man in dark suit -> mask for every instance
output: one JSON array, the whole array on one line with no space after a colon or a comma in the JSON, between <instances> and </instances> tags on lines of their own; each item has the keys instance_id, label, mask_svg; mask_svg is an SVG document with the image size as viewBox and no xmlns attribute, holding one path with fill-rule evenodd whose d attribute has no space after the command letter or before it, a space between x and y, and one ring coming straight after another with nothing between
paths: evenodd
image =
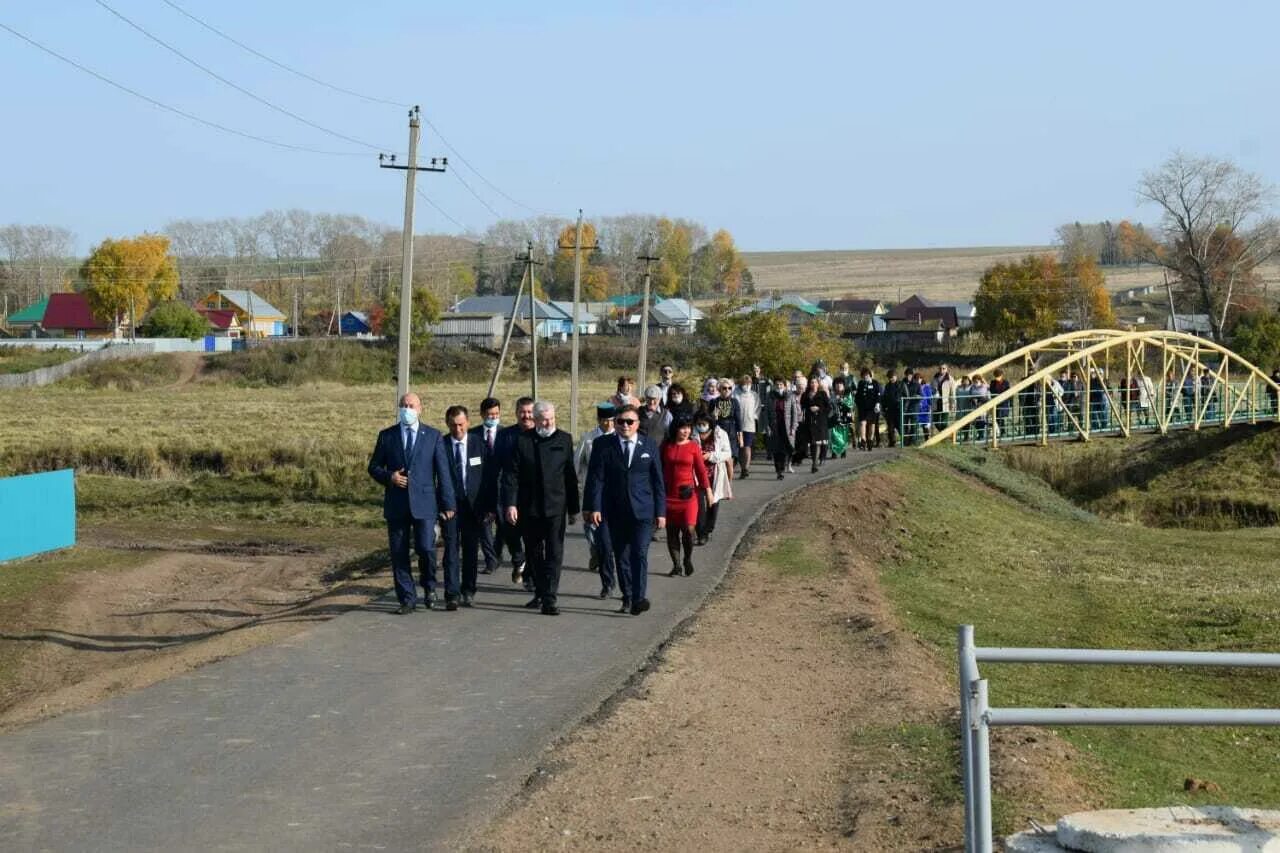
<instances>
[{"instance_id":1,"label":"man in dark suit","mask_svg":"<svg viewBox=\"0 0 1280 853\"><path fill-rule=\"evenodd\" d=\"M481 401L479 411L483 422L471 428L470 433L480 437L483 443L483 453L486 481L491 487L487 493L493 500L493 513L482 520L480 530L480 548L484 558L483 573L488 574L496 570L501 561L503 546L503 539L496 535L496 524L501 524L496 505L498 463L490 464L495 457L497 435L501 429L501 403L497 398L488 397Z\"/></svg>"},{"instance_id":2,"label":"man in dark suit","mask_svg":"<svg viewBox=\"0 0 1280 853\"><path fill-rule=\"evenodd\" d=\"M557 599L567 514L571 524L579 510L579 488L575 469L573 440L568 433L556 428L556 414L554 404L539 400L533 407L535 429L518 435L509 463L504 467L501 479L501 502L507 522L519 529L534 578L535 596L525 607L540 607L543 615L559 615Z\"/></svg>"},{"instance_id":3,"label":"man in dark suit","mask_svg":"<svg viewBox=\"0 0 1280 853\"><path fill-rule=\"evenodd\" d=\"M509 466L519 435L534 431L533 398L522 397L516 400L516 423L500 430L496 436L494 454L496 463L495 472L499 476ZM516 524L507 523L504 508L495 506L498 516L498 532L512 558L512 583L523 583L526 590L533 591L532 577L525 574L526 557L520 532Z\"/></svg>"},{"instance_id":4,"label":"man in dark suit","mask_svg":"<svg viewBox=\"0 0 1280 853\"><path fill-rule=\"evenodd\" d=\"M421 402L417 394L409 392L400 399L399 423L380 431L368 467L369 474L384 487L383 513L388 527L389 544L396 594L400 605L396 612L402 615L416 610L417 596L411 570L410 541L417 552L422 583L427 594L426 607L430 609L435 576L434 525L438 515L443 522L451 519L457 507L442 435L438 431L420 422Z\"/></svg>"},{"instance_id":5,"label":"man in dark suit","mask_svg":"<svg viewBox=\"0 0 1280 853\"><path fill-rule=\"evenodd\" d=\"M639 416L634 406L623 406L615 413L615 437L600 439L593 448L587 478L585 504L590 510L589 520L595 524L603 523L608 531L624 596L630 595L629 609L632 616L648 611L650 605L647 595L647 554L653 531L665 527L665 491L658 445L652 439L638 434Z\"/></svg>"},{"instance_id":6,"label":"man in dark suit","mask_svg":"<svg viewBox=\"0 0 1280 853\"><path fill-rule=\"evenodd\" d=\"M454 517L444 522L444 566L446 610L453 611L459 606L471 607L476 593L478 558L482 528L486 520L493 516L493 500L488 497L484 437L469 430L468 410L463 406L455 405L446 410L445 419L449 434L445 441L452 483L457 502L457 511Z\"/></svg>"}]
</instances>

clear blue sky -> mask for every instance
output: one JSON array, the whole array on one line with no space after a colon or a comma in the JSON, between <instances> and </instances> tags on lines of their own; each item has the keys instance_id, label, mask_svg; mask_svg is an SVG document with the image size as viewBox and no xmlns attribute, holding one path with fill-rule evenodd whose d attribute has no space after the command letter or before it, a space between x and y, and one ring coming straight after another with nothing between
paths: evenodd
<instances>
[{"instance_id":1,"label":"clear blue sky","mask_svg":"<svg viewBox=\"0 0 1280 853\"><path fill-rule=\"evenodd\" d=\"M555 214L667 213L730 229L743 249L862 248L1045 243L1058 222L1132 216L1155 220L1132 196L1139 175L1176 149L1235 158L1246 168L1280 180L1280 112L1272 104L1280 74L1280 7L1267 3L980 3L478 2L456 3L175 0L180 6L269 56L347 88L422 106L424 113L483 175L519 202ZM6 82L0 148L0 222L61 224L76 231L82 249L103 238L159 229L171 217L249 216L274 207L356 213L394 225L401 221L403 182L368 158L286 152L202 127L131 98L0 31L0 78ZM0 22L149 96L217 122L301 146L364 151L271 111L190 67L89 0L52 0L46 3L0 4ZM107 0L113 7L234 82L316 123L393 150L406 145L405 110L362 102L300 80L214 36L159 0ZM478 231L495 219L452 175L432 176L420 184L452 216ZM458 163L459 174L503 217L526 216ZM456 231L441 215L420 203L417 231ZM428 130L422 153L448 154Z\"/></svg>"}]
</instances>

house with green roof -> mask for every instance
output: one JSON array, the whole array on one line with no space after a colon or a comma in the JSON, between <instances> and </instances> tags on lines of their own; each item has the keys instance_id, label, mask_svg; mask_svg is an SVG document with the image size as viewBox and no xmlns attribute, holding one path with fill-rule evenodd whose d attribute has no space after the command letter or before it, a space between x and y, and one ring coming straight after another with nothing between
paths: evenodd
<instances>
[{"instance_id":1,"label":"house with green roof","mask_svg":"<svg viewBox=\"0 0 1280 853\"><path fill-rule=\"evenodd\" d=\"M35 336L36 331L42 322L50 299L46 297L8 316L6 323L8 331L15 337L22 337Z\"/></svg>"}]
</instances>

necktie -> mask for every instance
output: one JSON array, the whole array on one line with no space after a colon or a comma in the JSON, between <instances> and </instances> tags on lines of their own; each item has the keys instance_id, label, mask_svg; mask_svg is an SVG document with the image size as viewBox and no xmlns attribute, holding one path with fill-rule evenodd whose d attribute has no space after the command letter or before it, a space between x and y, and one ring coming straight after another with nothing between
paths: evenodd
<instances>
[{"instance_id":1,"label":"necktie","mask_svg":"<svg viewBox=\"0 0 1280 853\"><path fill-rule=\"evenodd\" d=\"M624 454L627 462L627 466L630 467L631 461L631 450L632 442L628 440L624 440L623 443Z\"/></svg>"},{"instance_id":2,"label":"necktie","mask_svg":"<svg viewBox=\"0 0 1280 853\"><path fill-rule=\"evenodd\" d=\"M459 480L465 491L466 481L466 472L464 464L463 446L461 442L455 441L455 457L456 463L459 473Z\"/></svg>"},{"instance_id":3,"label":"necktie","mask_svg":"<svg viewBox=\"0 0 1280 853\"><path fill-rule=\"evenodd\" d=\"M405 448L406 468L411 459L415 440L415 430L412 428L406 428Z\"/></svg>"},{"instance_id":4,"label":"necktie","mask_svg":"<svg viewBox=\"0 0 1280 853\"><path fill-rule=\"evenodd\" d=\"M487 447L489 451L493 451L494 437L494 432L492 428L486 430L486 437Z\"/></svg>"}]
</instances>

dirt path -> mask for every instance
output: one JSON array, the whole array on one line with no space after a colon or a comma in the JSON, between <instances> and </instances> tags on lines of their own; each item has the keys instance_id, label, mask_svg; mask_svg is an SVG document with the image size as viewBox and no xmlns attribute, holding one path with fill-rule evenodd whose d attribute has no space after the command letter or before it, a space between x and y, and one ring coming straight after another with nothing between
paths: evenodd
<instances>
[{"instance_id":1,"label":"dirt path","mask_svg":"<svg viewBox=\"0 0 1280 853\"><path fill-rule=\"evenodd\" d=\"M721 591L645 675L592 721L552 748L513 809L467 842L471 851L643 849L717 851L837 848L862 851L950 850L961 843L962 814L951 738L956 700L947 662L900 627L876 580L876 563L887 555L887 536L900 501L894 478L872 472L854 481L809 489L766 517ZM1045 733L1012 732L994 746L998 788L1033 808L1024 815L1047 819L1089 803L1089 796L1061 769L1074 759L1065 745ZM772 555L778 542L805 541L810 565L780 564Z\"/></svg>"},{"instance_id":2,"label":"dirt path","mask_svg":"<svg viewBox=\"0 0 1280 853\"><path fill-rule=\"evenodd\" d=\"M75 573L21 608L5 608L0 636L0 651L19 654L20 676L0 688L0 730L88 705L116 692L142 687L196 667L277 640L364 603L385 591L385 584L362 581L375 567L354 559L359 551L274 542L170 542L136 568L123 571Z\"/></svg>"}]
</instances>

